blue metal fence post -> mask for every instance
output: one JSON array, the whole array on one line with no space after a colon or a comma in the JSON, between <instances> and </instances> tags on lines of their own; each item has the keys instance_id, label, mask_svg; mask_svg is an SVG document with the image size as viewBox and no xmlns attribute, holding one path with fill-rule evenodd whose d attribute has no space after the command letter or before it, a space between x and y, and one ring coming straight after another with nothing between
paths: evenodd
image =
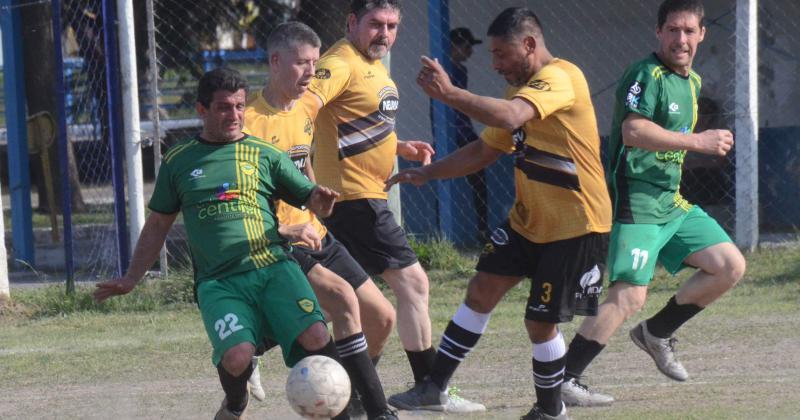
<instances>
[{"instance_id":1,"label":"blue metal fence post","mask_svg":"<svg viewBox=\"0 0 800 420\"><path fill-rule=\"evenodd\" d=\"M61 0L52 0L52 21L54 38L55 72L55 93L58 99L56 103L56 119L59 149L59 159L62 193L62 205L66 285L66 292L71 295L74 291L74 269L72 223L72 209L71 205L72 197L69 170L69 160L68 156L69 142L67 134L66 113L66 93L64 83L64 63L62 53L61 32L62 34L61 17Z\"/></svg>"},{"instance_id":2,"label":"blue metal fence post","mask_svg":"<svg viewBox=\"0 0 800 420\"><path fill-rule=\"evenodd\" d=\"M438 58L440 63L444 66L446 71L450 72L449 9L448 0L429 0L428 5L429 39L429 46L431 58ZM432 101L431 122L434 135L434 147L439 158L446 156L452 151L451 142L453 128L449 123L452 110L444 104L438 101ZM440 180L436 184L438 211L438 219L439 231L444 238L454 240L452 204L452 180Z\"/></svg>"},{"instance_id":3,"label":"blue metal fence post","mask_svg":"<svg viewBox=\"0 0 800 420\"><path fill-rule=\"evenodd\" d=\"M104 52L105 57L108 106L109 142L111 152L112 172L112 182L114 189L114 210L117 233L118 267L118 273L121 277L128 268L130 255L129 250L126 212L125 183L123 170L124 166L124 153L121 114L121 92L119 80L120 68L117 41L117 14L114 0L103 0L102 5L103 16Z\"/></svg>"},{"instance_id":4,"label":"blue metal fence post","mask_svg":"<svg viewBox=\"0 0 800 420\"><path fill-rule=\"evenodd\" d=\"M22 54L21 21L17 0L0 0L0 23L2 27L3 63L8 150L9 192L11 196L12 218L12 236L15 259L23 261L31 265L35 263L31 200L31 187L29 170L26 116L26 104L24 86L24 70Z\"/></svg>"}]
</instances>

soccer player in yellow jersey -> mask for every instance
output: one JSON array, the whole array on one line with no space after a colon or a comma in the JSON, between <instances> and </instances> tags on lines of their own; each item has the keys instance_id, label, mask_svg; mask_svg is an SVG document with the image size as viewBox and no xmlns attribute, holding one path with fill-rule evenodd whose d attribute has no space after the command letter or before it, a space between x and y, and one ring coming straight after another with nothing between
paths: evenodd
<instances>
[{"instance_id":1,"label":"soccer player in yellow jersey","mask_svg":"<svg viewBox=\"0 0 800 420\"><path fill-rule=\"evenodd\" d=\"M420 185L430 180L465 176L486 167L505 153L514 153L516 197L507 221L494 231L477 265L477 274L470 280L465 299L444 332L430 377L411 390L390 397L389 403L399 408L440 410L445 399L444 391L451 376L485 331L491 312L504 295L526 277L532 278L525 316L526 329L533 346L533 376L537 401L523 419L566 419L567 415L561 396L566 348L557 323L570 321L574 315L596 315L611 224L611 207L600 158L600 141L588 85L580 69L568 61L554 57L547 49L539 19L527 8L508 8L495 18L488 30L493 66L511 85L504 99L479 96L453 86L440 64L425 57L417 81L427 94L488 125L478 141L466 145L444 159L424 167L402 171L387 181L387 190L393 183L408 182Z\"/></svg>"},{"instance_id":2,"label":"soccer player in yellow jersey","mask_svg":"<svg viewBox=\"0 0 800 420\"><path fill-rule=\"evenodd\" d=\"M393 327L394 308L359 265L308 209L299 209L281 201L275 201L276 213L280 225L278 231L293 244L291 253L306 275L326 314L333 323L333 331L342 364L347 371L370 419L397 419L387 405L381 384L370 356L378 357ZM287 152L297 168L313 181L309 155L311 148L314 120L317 111L315 99L309 96L307 89L319 57L320 39L312 29L300 22L289 22L278 25L268 37L267 44L269 53L270 75L267 86L250 96L244 115L245 131ZM260 388L260 380L256 377L250 380L256 388ZM362 332L361 319L367 327L367 336ZM368 340L371 345L372 354L368 354Z\"/></svg>"},{"instance_id":3,"label":"soccer player in yellow jersey","mask_svg":"<svg viewBox=\"0 0 800 420\"><path fill-rule=\"evenodd\" d=\"M399 95L395 84L380 60L387 54L395 41L401 17L400 0L352 0L349 17L347 35L328 50L318 63L314 80L309 87L321 109L316 121L314 167L317 181L341 193L333 214L324 220L326 226L370 275L380 274L393 291L397 299L397 325L400 341L405 348L416 383L428 375L436 352L431 343L431 326L428 311L428 278L410 247L403 230L396 222L387 205L387 196L383 189L385 180L392 172L397 154L405 159L429 163L433 150L429 143L418 141L398 141L395 131L395 118L399 105ZM451 394L446 409L452 412L482 411L486 408Z\"/></svg>"}]
</instances>

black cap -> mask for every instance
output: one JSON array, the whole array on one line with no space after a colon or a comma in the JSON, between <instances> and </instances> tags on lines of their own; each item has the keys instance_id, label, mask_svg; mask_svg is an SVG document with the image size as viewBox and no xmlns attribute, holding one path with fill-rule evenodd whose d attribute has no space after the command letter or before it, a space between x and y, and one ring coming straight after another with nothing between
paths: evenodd
<instances>
[{"instance_id":1,"label":"black cap","mask_svg":"<svg viewBox=\"0 0 800 420\"><path fill-rule=\"evenodd\" d=\"M463 27L459 27L454 29L450 31L450 39L451 43L456 44L467 44L472 45L481 44L483 40L476 39L468 28Z\"/></svg>"}]
</instances>

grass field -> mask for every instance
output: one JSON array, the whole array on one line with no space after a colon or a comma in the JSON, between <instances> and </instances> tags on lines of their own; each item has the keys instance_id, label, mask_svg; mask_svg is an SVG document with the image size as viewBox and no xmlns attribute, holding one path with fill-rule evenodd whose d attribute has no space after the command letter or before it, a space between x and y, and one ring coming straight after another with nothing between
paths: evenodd
<instances>
[{"instance_id":1,"label":"grass field","mask_svg":"<svg viewBox=\"0 0 800 420\"><path fill-rule=\"evenodd\" d=\"M14 301L0 305L0 419L190 419L211 418L223 396L210 360L210 348L197 312L186 292L188 278L150 282L139 292L108 305L94 306L83 289L73 298L63 297L60 288L13 291ZM678 331L678 355L692 376L685 384L672 381L657 372L650 358L629 341L626 331L640 320L659 309L688 273L673 279L661 273L652 286L647 308L625 325L587 373L585 382L618 398L613 407L569 410L573 419L800 419L800 298L800 248L776 250L763 250L748 257L748 272L737 287ZM534 400L530 367L531 348L523 330L522 317L527 290L526 283L511 292L494 313L486 335L458 371L453 382L466 397L485 403L490 411L467 419L514 419L525 413ZM436 341L462 298L468 274L457 257L447 256L456 269L432 269L432 313ZM269 401L251 404L250 418L295 419L286 402L283 387L287 372L275 351L270 354L261 369ZM396 335L388 346L378 369L388 394L404 390L411 376ZM402 412L402 419L458 417ZM563 325L564 335L570 340L578 321Z\"/></svg>"}]
</instances>

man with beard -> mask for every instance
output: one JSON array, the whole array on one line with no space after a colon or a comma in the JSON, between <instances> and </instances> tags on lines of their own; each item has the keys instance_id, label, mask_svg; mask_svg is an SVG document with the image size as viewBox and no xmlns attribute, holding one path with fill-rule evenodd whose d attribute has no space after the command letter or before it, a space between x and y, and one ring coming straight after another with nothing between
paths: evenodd
<instances>
[{"instance_id":1,"label":"man with beard","mask_svg":"<svg viewBox=\"0 0 800 420\"><path fill-rule=\"evenodd\" d=\"M428 143L421 141L398 141L395 131L395 118L399 105L399 95L395 84L380 59L388 53L396 38L401 18L400 0L352 0L346 37L335 44L322 56L309 89L315 96L321 109L316 121L314 169L318 182L341 193L331 216L323 220L326 226L370 275L380 275L394 292L397 300L397 326L400 339L405 350L416 382L420 382L429 374L435 351L431 344L431 325L428 310L429 280L408 243L403 230L396 222L387 204L387 195L383 190L385 180L392 173L396 155L427 164L434 152ZM452 412L484 411L485 407L450 394L446 408Z\"/></svg>"},{"instance_id":2,"label":"man with beard","mask_svg":"<svg viewBox=\"0 0 800 420\"><path fill-rule=\"evenodd\" d=\"M421 185L430 180L462 177L485 168L505 153L514 153L516 199L507 221L494 231L476 266L477 273L469 282L465 298L445 330L429 377L409 391L389 397L390 404L402 409L441 410L446 397L444 390L458 366L475 346L487 327L492 310L507 292L527 277L532 279L525 315L525 324L533 349L532 365L536 402L523 419L567 419L567 413L561 397L566 348L557 323L570 321L574 315L596 315L598 296L602 288L602 276L611 221L610 203L600 160L600 141L588 85L580 69L570 62L552 56L546 46L541 24L536 15L526 8L509 8L499 14L488 29L493 66L511 85L503 99L480 96L454 86L439 63L425 57L417 81L428 95L490 126L481 135L481 140L466 145L444 159L424 167L404 170L387 180L386 189L398 181Z\"/></svg>"}]
</instances>

